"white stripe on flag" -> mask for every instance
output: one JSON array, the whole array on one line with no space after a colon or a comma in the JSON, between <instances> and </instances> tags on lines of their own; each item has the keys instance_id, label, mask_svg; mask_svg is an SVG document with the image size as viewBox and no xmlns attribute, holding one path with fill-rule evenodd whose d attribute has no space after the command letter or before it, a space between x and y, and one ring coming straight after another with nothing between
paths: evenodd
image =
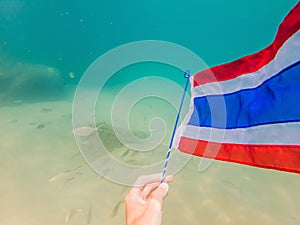
<instances>
[{"instance_id":1,"label":"white stripe on flag","mask_svg":"<svg viewBox=\"0 0 300 225\"><path fill-rule=\"evenodd\" d=\"M223 129L204 127L200 127L189 125L185 126L187 127L180 126L177 133L174 144L175 149L178 145L179 137L181 136L194 139L204 140L212 142L240 144L261 144L284 145L300 145L300 122L291 122L289 123L283 123L264 125L257 126L246 128L227 129Z\"/></svg>"},{"instance_id":2,"label":"white stripe on flag","mask_svg":"<svg viewBox=\"0 0 300 225\"><path fill-rule=\"evenodd\" d=\"M280 72L280 71L296 62L300 59L300 31L299 31L289 38L279 50L275 58L268 64L263 67L259 70L255 72L248 74L242 75L236 78L227 81L217 82L201 85L191 89L192 95L194 97L200 97L208 95L222 94L231 93L242 89L253 88L258 86L268 79Z\"/></svg>"}]
</instances>

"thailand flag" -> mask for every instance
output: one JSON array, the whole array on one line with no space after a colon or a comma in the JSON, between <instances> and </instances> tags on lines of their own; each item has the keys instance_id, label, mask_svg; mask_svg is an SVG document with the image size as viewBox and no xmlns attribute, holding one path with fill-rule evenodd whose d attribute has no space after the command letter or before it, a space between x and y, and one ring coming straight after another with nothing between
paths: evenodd
<instances>
[{"instance_id":1,"label":"thailand flag","mask_svg":"<svg viewBox=\"0 0 300 225\"><path fill-rule=\"evenodd\" d=\"M183 152L202 157L254 166L291 172L300 173L300 29L300 2L290 12L280 25L276 36L272 44L259 52L226 64L214 67L200 72L190 77L191 89L191 101L189 110L182 123L177 130L172 146Z\"/></svg>"}]
</instances>

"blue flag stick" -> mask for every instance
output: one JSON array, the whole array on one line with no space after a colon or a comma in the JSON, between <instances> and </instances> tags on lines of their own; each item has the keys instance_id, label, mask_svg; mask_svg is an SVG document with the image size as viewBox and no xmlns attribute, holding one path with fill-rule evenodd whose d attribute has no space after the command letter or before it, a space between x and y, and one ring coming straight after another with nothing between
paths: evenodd
<instances>
[{"instance_id":1,"label":"blue flag stick","mask_svg":"<svg viewBox=\"0 0 300 225\"><path fill-rule=\"evenodd\" d=\"M177 116L174 126L170 142L169 147L165 161L165 162L162 174L161 183L163 183L166 176L166 171L168 163L170 157L170 153L172 148L172 145L176 130L179 120L184 100L188 85L190 76L190 71L188 70L186 70L184 74L184 78L186 78L186 82L183 95L181 101Z\"/></svg>"}]
</instances>

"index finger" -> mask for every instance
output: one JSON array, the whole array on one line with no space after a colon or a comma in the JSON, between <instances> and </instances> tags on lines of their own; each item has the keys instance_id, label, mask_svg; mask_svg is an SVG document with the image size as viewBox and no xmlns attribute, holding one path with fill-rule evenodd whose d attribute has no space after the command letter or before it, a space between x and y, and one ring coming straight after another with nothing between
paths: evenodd
<instances>
[{"instance_id":1,"label":"index finger","mask_svg":"<svg viewBox=\"0 0 300 225\"><path fill-rule=\"evenodd\" d=\"M160 174L153 174L151 175L145 175L138 177L135 183L134 182L134 187L142 187L146 185L146 184L158 182L160 181L162 175Z\"/></svg>"},{"instance_id":2,"label":"index finger","mask_svg":"<svg viewBox=\"0 0 300 225\"><path fill-rule=\"evenodd\" d=\"M131 192L135 194L140 195L144 188L147 184L160 183L162 175L160 172L159 174L145 175L138 177L131 190ZM170 182L173 178L172 176L168 176L165 178L165 182Z\"/></svg>"},{"instance_id":3,"label":"index finger","mask_svg":"<svg viewBox=\"0 0 300 225\"><path fill-rule=\"evenodd\" d=\"M156 174L148 175L144 175L139 177L138 178L133 186L136 187L142 187L148 184L156 183L161 182L162 174L160 173ZM169 182L172 181L173 177L174 176L170 175L165 177L165 182Z\"/></svg>"}]
</instances>

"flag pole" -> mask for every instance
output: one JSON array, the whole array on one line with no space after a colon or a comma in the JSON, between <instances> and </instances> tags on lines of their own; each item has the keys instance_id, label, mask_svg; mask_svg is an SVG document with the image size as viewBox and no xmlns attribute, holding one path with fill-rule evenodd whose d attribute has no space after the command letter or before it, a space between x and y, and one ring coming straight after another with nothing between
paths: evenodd
<instances>
[{"instance_id":1,"label":"flag pole","mask_svg":"<svg viewBox=\"0 0 300 225\"><path fill-rule=\"evenodd\" d=\"M190 70L187 69L184 73L184 78L186 78L186 82L183 94L180 105L177 116L174 126L170 142L167 154L165 161L165 162L162 174L161 183L163 183L166 176L166 170L168 165L169 157L170 159L170 154L172 149L172 145L176 130L179 120L185 96L189 82L190 74Z\"/></svg>"}]
</instances>

